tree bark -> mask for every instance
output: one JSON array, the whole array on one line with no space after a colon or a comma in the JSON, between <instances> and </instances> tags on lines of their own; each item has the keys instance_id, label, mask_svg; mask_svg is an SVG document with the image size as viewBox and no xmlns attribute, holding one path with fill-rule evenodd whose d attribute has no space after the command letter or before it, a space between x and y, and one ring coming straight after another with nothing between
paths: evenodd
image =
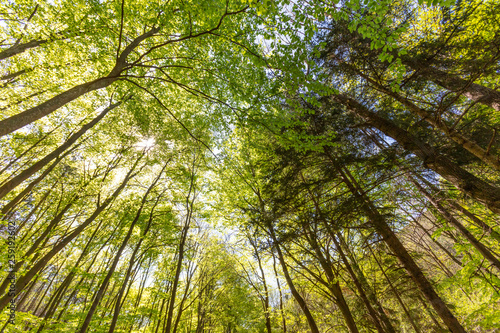
<instances>
[{"instance_id":1,"label":"tree bark","mask_svg":"<svg viewBox=\"0 0 500 333\"><path fill-rule=\"evenodd\" d=\"M152 29L134 39L123 51L118 58L114 67L108 75L89 82L78 85L56 96L39 105L15 115L0 121L0 137L17 130L33 122L50 114L59 108L72 101L89 92L109 86L120 78L120 74L127 64L126 60L129 54L144 40L152 36L160 30L159 28L152 28Z\"/></svg>"},{"instance_id":2,"label":"tree bark","mask_svg":"<svg viewBox=\"0 0 500 333\"><path fill-rule=\"evenodd\" d=\"M364 106L355 100L344 95L332 95L331 99L344 105L351 111L368 121L373 126L388 136L394 139L406 149L414 154L422 160L425 166L434 171L459 189L487 207L495 213L500 214L500 189L487 183L471 174L463 169L446 157L441 155L433 148L397 126L393 123L381 117Z\"/></svg>"},{"instance_id":3,"label":"tree bark","mask_svg":"<svg viewBox=\"0 0 500 333\"><path fill-rule=\"evenodd\" d=\"M46 156L42 159L32 165L27 169L23 171L18 175L0 187L0 199L2 198L25 180L41 169L45 166L51 161L56 158L61 154L80 138L84 134L91 128L97 124L108 112L119 106L122 102L121 101L111 105L104 110L96 117L91 121L83 126L80 130L72 135L60 146Z\"/></svg>"},{"instance_id":4,"label":"tree bark","mask_svg":"<svg viewBox=\"0 0 500 333\"><path fill-rule=\"evenodd\" d=\"M381 215L373 204L348 172L348 170L337 167L342 179L350 191L358 201L360 203L360 207L367 216L375 229L383 238L385 242L397 257L405 269L412 278L422 293L432 305L435 310L450 330L455 333L467 333L462 326L448 308L444 302L435 291L431 284L424 275L421 270L406 250L387 223L384 217Z\"/></svg>"},{"instance_id":5,"label":"tree bark","mask_svg":"<svg viewBox=\"0 0 500 333\"><path fill-rule=\"evenodd\" d=\"M450 91L458 93L463 95L469 99L488 106L500 112L500 92L461 78L457 75L453 75L423 63L417 59L405 58L402 60L403 64L407 65L416 71L420 76L425 78Z\"/></svg>"},{"instance_id":6,"label":"tree bark","mask_svg":"<svg viewBox=\"0 0 500 333\"><path fill-rule=\"evenodd\" d=\"M411 101L377 82L366 75L358 71L359 75L365 79L379 90L396 100L406 107L412 112L434 127L438 129L448 137L488 165L497 170L500 170L500 159L496 156L491 154L486 150L481 147L471 139L452 128L450 128L442 121L437 120L436 118L432 116L425 110L412 103Z\"/></svg>"}]
</instances>

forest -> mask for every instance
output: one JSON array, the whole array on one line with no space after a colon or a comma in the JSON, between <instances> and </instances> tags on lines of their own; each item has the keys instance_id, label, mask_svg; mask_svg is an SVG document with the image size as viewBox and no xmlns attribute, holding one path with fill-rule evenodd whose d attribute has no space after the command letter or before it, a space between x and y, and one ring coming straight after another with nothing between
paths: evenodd
<instances>
[{"instance_id":1,"label":"forest","mask_svg":"<svg viewBox=\"0 0 500 333\"><path fill-rule=\"evenodd\" d=\"M0 0L0 332L205 333L379 333L500 332L500 0L223 0Z\"/></svg>"}]
</instances>

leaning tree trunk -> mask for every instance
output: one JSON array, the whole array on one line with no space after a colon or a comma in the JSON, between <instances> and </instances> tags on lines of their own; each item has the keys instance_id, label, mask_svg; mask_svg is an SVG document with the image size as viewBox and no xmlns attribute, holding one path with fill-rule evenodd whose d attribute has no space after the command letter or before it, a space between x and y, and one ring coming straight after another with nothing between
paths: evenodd
<instances>
[{"instance_id":1,"label":"leaning tree trunk","mask_svg":"<svg viewBox=\"0 0 500 333\"><path fill-rule=\"evenodd\" d=\"M344 105L351 111L368 121L373 126L388 136L394 139L406 149L414 154L422 160L425 166L439 174L460 190L486 206L495 213L500 214L500 189L487 183L468 172L446 157L440 154L432 147L416 138L406 131L398 127L394 123L379 116L357 101L344 95L339 94L330 96L331 99Z\"/></svg>"},{"instance_id":2,"label":"leaning tree trunk","mask_svg":"<svg viewBox=\"0 0 500 333\"><path fill-rule=\"evenodd\" d=\"M166 163L161 171L146 191L141 201L141 204L137 212L135 217L130 226L128 231L117 252L114 258L113 262L96 295L93 300L92 304L82 325L78 332L82 333L86 332L89 326L96 309L107 288L109 281L117 266L123 252L129 240L132 235L134 228L138 221L141 216L142 211L146 203L148 197L150 193L156 185L167 165ZM135 250L133 256L135 257L136 252ZM130 274L130 270L129 272L126 274ZM138 247L135 249L138 250ZM114 326L111 327L114 329Z\"/></svg>"},{"instance_id":3,"label":"leaning tree trunk","mask_svg":"<svg viewBox=\"0 0 500 333\"><path fill-rule=\"evenodd\" d=\"M444 122L439 120L434 117L427 111L421 108L406 98L379 83L370 77L355 69L358 73L361 76L377 89L401 103L403 105L408 108L408 110L422 118L425 121L442 132L450 139L493 168L500 171L500 159L496 156L489 153L489 151L481 147L471 139L452 128L448 127Z\"/></svg>"},{"instance_id":4,"label":"leaning tree trunk","mask_svg":"<svg viewBox=\"0 0 500 333\"><path fill-rule=\"evenodd\" d=\"M354 319L347 303L343 295L342 290L337 279L336 278L334 273L332 267L334 267L333 263L324 256L319 247L317 240L315 239L315 235L311 230L309 225L306 222L303 227L305 232L310 237L307 237L309 242L316 254L316 256L327 278L328 282L328 288L333 295L335 300L336 305L339 307L344 318L346 324L348 328L351 333L358 333L359 331L357 327ZM394 333L394 330L390 331Z\"/></svg>"},{"instance_id":5,"label":"leaning tree trunk","mask_svg":"<svg viewBox=\"0 0 500 333\"><path fill-rule=\"evenodd\" d=\"M136 261L136 256L138 252L141 247L142 243L150 229L151 225L153 221L153 213L155 208L158 203L161 196L158 196L154 206L152 207L148 221L147 225L142 234L140 239L136 245L132 254L125 276L124 280L118 294L111 323L108 332L110 333L114 332L118 318L122 303L121 301L127 284ZM165 166L160 174L165 170L166 164ZM124 298L126 299L127 294Z\"/></svg>"},{"instance_id":6,"label":"leaning tree trunk","mask_svg":"<svg viewBox=\"0 0 500 333\"><path fill-rule=\"evenodd\" d=\"M17 130L29 124L50 114L66 104L92 91L104 88L109 86L120 78L120 74L127 64L126 60L128 56L141 42L157 33L160 29L156 27L141 35L134 39L123 51L118 58L114 67L107 76L102 77L95 80L78 85L46 101L39 105L15 115L0 121L0 137Z\"/></svg>"},{"instance_id":7,"label":"leaning tree trunk","mask_svg":"<svg viewBox=\"0 0 500 333\"><path fill-rule=\"evenodd\" d=\"M490 107L500 112L500 92L496 90L483 86L461 78L457 75L453 75L446 72L425 64L415 59L406 59L402 59L403 63L418 72L418 75L425 78L450 91L461 94L473 101Z\"/></svg>"},{"instance_id":8,"label":"leaning tree trunk","mask_svg":"<svg viewBox=\"0 0 500 333\"><path fill-rule=\"evenodd\" d=\"M500 272L500 262L490 250L477 239L453 216L437 201L417 182L413 180L414 184L417 188L437 210L444 219L461 233L474 248Z\"/></svg>"},{"instance_id":9,"label":"leaning tree trunk","mask_svg":"<svg viewBox=\"0 0 500 333\"><path fill-rule=\"evenodd\" d=\"M50 162L55 159L67 149L74 143L84 134L95 125L110 111L119 106L123 102L118 102L111 105L104 110L96 117L93 120L86 124L78 131L72 135L60 146L43 158L37 162L33 164L27 169L23 171L18 175L0 187L0 199L2 198L25 180L41 169L45 166Z\"/></svg>"},{"instance_id":10,"label":"leaning tree trunk","mask_svg":"<svg viewBox=\"0 0 500 333\"><path fill-rule=\"evenodd\" d=\"M24 276L20 277L15 284L15 293L8 293L0 298L0 310L3 310L11 300L22 291L38 272L46 266L48 262L68 244L74 239L89 225L94 221L97 217L120 193L125 187L129 180L137 174L133 173L136 167L143 155L138 159L137 159L134 165L127 174L118 188L114 191L112 195L105 200L102 204L95 209L92 215L76 228L56 245L26 272Z\"/></svg>"},{"instance_id":11,"label":"leaning tree trunk","mask_svg":"<svg viewBox=\"0 0 500 333\"><path fill-rule=\"evenodd\" d=\"M319 330L313 317L305 301L295 287L287 268L286 263L275 234L273 226L269 226L269 232L272 238L278 257L280 263L286 280L292 294L292 295L299 305L303 312L306 317L311 333L319 333Z\"/></svg>"},{"instance_id":12,"label":"leaning tree trunk","mask_svg":"<svg viewBox=\"0 0 500 333\"><path fill-rule=\"evenodd\" d=\"M359 203L362 210L367 216L375 229L383 238L386 243L399 260L402 265L414 281L422 293L431 304L451 332L458 333L466 333L465 330L448 308L446 304L435 291L431 284L397 237L387 223L385 219L362 190L346 168L336 167L343 181Z\"/></svg>"},{"instance_id":13,"label":"leaning tree trunk","mask_svg":"<svg viewBox=\"0 0 500 333\"><path fill-rule=\"evenodd\" d=\"M194 176L194 161L193 166L191 177L189 190L188 194L186 198L186 207L187 211L186 218L182 231L178 249L178 256L176 265L176 269L172 286L172 289L170 297L170 301L167 310L165 326L164 332L169 333L171 332L171 327L173 318L173 314L175 303L176 295L178 287L179 281L184 255L185 250L184 249L188 231L190 227L193 210L193 204L195 199ZM191 194L194 195L192 199L190 198Z\"/></svg>"}]
</instances>

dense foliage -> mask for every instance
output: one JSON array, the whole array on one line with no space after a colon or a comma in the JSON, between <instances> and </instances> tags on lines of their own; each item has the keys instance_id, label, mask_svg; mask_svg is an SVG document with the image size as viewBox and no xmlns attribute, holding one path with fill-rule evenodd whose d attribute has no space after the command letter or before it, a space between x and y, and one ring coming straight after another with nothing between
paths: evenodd
<instances>
[{"instance_id":1,"label":"dense foliage","mask_svg":"<svg viewBox=\"0 0 500 333\"><path fill-rule=\"evenodd\" d=\"M21 1L0 2L0 209L1 231L0 332L139 332L143 333L320 332L497 332L500 328L500 132L500 2L496 0L270 1L220 0L198 1Z\"/></svg>"}]
</instances>

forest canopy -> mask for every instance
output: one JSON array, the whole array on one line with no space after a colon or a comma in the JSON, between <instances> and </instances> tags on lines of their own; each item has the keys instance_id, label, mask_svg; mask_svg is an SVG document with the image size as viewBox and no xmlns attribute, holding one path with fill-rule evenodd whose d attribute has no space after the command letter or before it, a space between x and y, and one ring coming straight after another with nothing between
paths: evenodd
<instances>
[{"instance_id":1,"label":"forest canopy","mask_svg":"<svg viewBox=\"0 0 500 333\"><path fill-rule=\"evenodd\" d=\"M500 332L500 1L496 0L275 0L145 0L1 1L0 11L0 332L248 333L405 332Z\"/></svg>"}]
</instances>

